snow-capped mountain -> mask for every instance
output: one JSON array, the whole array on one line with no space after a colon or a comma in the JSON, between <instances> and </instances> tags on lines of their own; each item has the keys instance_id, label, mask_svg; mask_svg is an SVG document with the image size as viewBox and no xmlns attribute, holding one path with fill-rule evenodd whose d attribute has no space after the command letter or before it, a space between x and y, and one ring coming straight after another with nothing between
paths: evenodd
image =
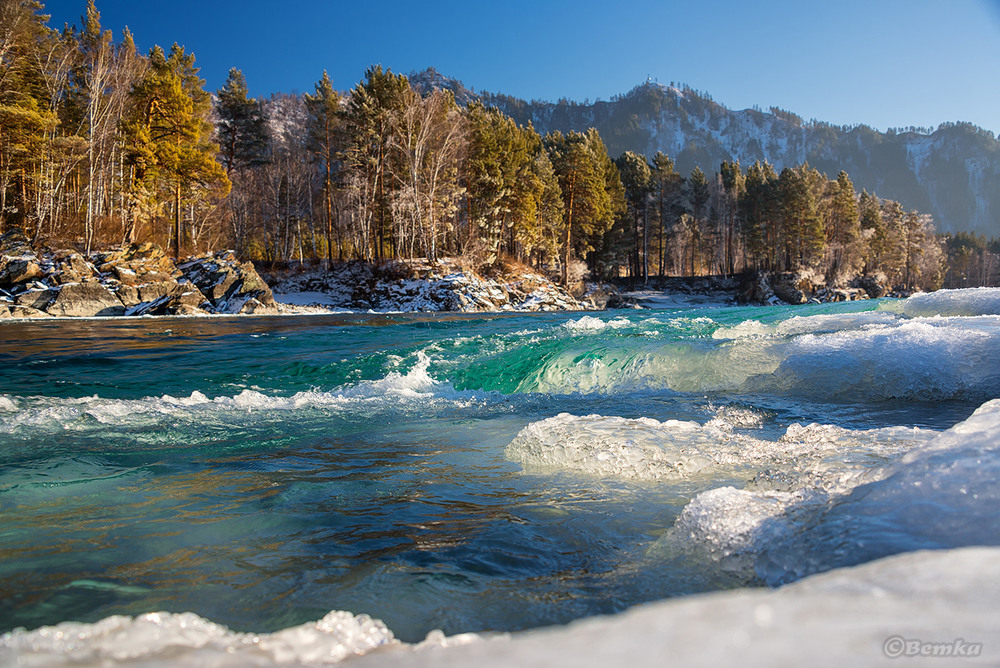
<instances>
[{"instance_id":1,"label":"snow-capped mountain","mask_svg":"<svg viewBox=\"0 0 1000 668\"><path fill-rule=\"evenodd\" d=\"M905 208L932 214L939 232L969 231L1000 238L1000 145L993 133L966 123L943 124L935 131L878 132L867 126L843 127L816 121L804 122L794 114L777 109L767 112L755 109L730 110L695 90L647 82L612 100L589 103L525 101L502 94L472 93L459 83L430 70L410 78L419 89L449 88L463 104L474 98L499 108L520 124L531 123L540 133L597 128L613 157L629 150L651 157L660 150L675 160L678 170L686 174L696 165L711 175L724 160L737 160L745 167L757 160L768 160L777 170L806 162L834 179L841 169L848 173L856 187L902 203Z\"/></svg>"}]
</instances>

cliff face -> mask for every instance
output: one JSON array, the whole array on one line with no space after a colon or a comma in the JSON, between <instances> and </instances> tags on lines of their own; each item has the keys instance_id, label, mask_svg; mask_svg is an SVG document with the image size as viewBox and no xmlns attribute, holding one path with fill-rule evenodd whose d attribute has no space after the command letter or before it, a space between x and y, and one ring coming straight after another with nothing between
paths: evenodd
<instances>
[{"instance_id":1,"label":"cliff face","mask_svg":"<svg viewBox=\"0 0 1000 668\"><path fill-rule=\"evenodd\" d=\"M587 103L526 101L500 94L474 94L457 82L430 70L411 78L418 89L445 88L452 90L461 104L476 99L498 108L521 124L531 123L539 133L597 128L613 157L629 150L652 157L658 150L670 156L684 175L697 165L712 175L724 160L738 160L744 168L758 160L770 162L777 170L807 162L833 179L841 169L849 174L856 187L902 203L904 208L931 214L939 232L967 231L1000 238L1000 145L992 133L966 123L946 124L932 132L878 132L866 126L847 128L803 119L785 111L730 110L695 91L648 83L610 101ZM905 118L905 108L901 108L900 117Z\"/></svg>"}]
</instances>

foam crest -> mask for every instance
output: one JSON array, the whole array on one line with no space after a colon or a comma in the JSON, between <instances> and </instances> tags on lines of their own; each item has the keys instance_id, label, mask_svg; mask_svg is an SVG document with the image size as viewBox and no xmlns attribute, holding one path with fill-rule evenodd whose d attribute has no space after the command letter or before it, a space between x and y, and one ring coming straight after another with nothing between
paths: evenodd
<instances>
[{"instance_id":1,"label":"foam crest","mask_svg":"<svg viewBox=\"0 0 1000 668\"><path fill-rule=\"evenodd\" d=\"M237 633L192 613L175 614L160 612L135 617L113 616L92 624L68 622L31 631L17 629L0 637L0 658L12 665L52 666L64 665L68 659L74 664L112 665L135 662L160 664L268 666L277 664L331 665L352 656L365 654L379 648L400 644L382 621L366 616L336 611L328 614L320 620L268 634Z\"/></svg>"},{"instance_id":2,"label":"foam crest","mask_svg":"<svg viewBox=\"0 0 1000 668\"><path fill-rule=\"evenodd\" d=\"M658 331L643 337L616 337L584 351L575 346L555 347L515 385L518 392L614 394L666 390L685 393L732 393L794 396L819 401L881 401L893 399L936 401L956 399L982 400L1000 395L1000 317L906 319L890 313L869 313L797 317L770 326L753 320L692 338Z\"/></svg>"},{"instance_id":3,"label":"foam crest","mask_svg":"<svg viewBox=\"0 0 1000 668\"><path fill-rule=\"evenodd\" d=\"M853 313L801 316L796 316L774 323L766 323L755 320L748 320L730 327L720 327L712 333L712 338L722 340L731 340L749 338L773 338L792 337L800 335L858 330L878 325L891 325L899 322L899 317L891 313L864 312Z\"/></svg>"},{"instance_id":4,"label":"foam crest","mask_svg":"<svg viewBox=\"0 0 1000 668\"><path fill-rule=\"evenodd\" d=\"M407 372L390 372L381 379L365 380L329 391L314 390L300 391L290 396L277 396L255 389L244 389L235 395L210 398L201 391L193 391L188 397L167 395L137 399L110 399L94 396L77 398L41 397L0 398L0 433L83 431L94 428L94 421L101 425L145 426L163 423L169 417L168 424L242 420L249 414L283 412L312 409L322 411L349 411L357 409L421 410L440 403L468 407L482 400L482 393L458 391L449 383L436 380L427 370L432 360L421 351L416 364Z\"/></svg>"},{"instance_id":5,"label":"foam crest","mask_svg":"<svg viewBox=\"0 0 1000 668\"><path fill-rule=\"evenodd\" d=\"M592 316L584 316L578 319L568 321L562 324L563 328L576 332L601 331L608 329L616 330L632 326L631 322L624 318L616 318L608 321Z\"/></svg>"},{"instance_id":6,"label":"foam crest","mask_svg":"<svg viewBox=\"0 0 1000 668\"><path fill-rule=\"evenodd\" d=\"M1000 288L967 288L951 290L941 290L931 293L919 293L903 300L885 301L878 306L879 310L899 313L908 317L1000 315Z\"/></svg>"},{"instance_id":7,"label":"foam crest","mask_svg":"<svg viewBox=\"0 0 1000 668\"><path fill-rule=\"evenodd\" d=\"M978 326L960 321L939 321L913 320L891 326L877 325L861 330L818 335L802 335L771 351L781 357L778 365L769 373L748 377L741 387L741 391L799 395L820 399L883 400L888 399L935 400L1000 395L1000 329Z\"/></svg>"}]
</instances>

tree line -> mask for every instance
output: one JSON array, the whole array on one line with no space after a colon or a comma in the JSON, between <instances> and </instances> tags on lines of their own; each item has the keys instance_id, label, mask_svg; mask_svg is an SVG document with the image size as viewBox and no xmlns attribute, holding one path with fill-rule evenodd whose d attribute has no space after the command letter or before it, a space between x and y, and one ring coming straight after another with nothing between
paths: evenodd
<instances>
[{"instance_id":1,"label":"tree line","mask_svg":"<svg viewBox=\"0 0 1000 668\"><path fill-rule=\"evenodd\" d=\"M961 259L966 281L990 277L985 244L973 269L967 247L936 236L930 218L855 188L844 171L833 181L805 164L776 171L770 164L724 162L712 176L698 168L682 176L667 155L644 156L629 152L613 160L596 130L542 135L477 101L461 107L447 90L421 90L407 77L374 65L349 92L339 93L325 72L309 94L252 98L243 74L234 67L221 90L206 92L193 55L177 45L140 54L127 30L117 42L101 25L97 7L89 0L80 27L49 28L41 4L33 0L0 0L0 230L18 226L37 242L74 244L86 251L111 244L152 241L181 253L232 246L244 258L270 261L359 259L378 263L401 258L460 256L473 266L490 268L510 258L558 276L568 285L587 273L596 278L627 278L635 284L670 275L736 274L747 270L810 271L830 284L865 274L893 284L927 289L942 286L949 255Z\"/></svg>"}]
</instances>

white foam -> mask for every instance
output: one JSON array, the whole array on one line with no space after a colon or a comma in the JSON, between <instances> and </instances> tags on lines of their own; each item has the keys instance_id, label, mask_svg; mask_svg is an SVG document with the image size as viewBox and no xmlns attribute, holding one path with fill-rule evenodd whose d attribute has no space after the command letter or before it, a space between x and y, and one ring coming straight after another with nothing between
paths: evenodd
<instances>
[{"instance_id":1,"label":"white foam","mask_svg":"<svg viewBox=\"0 0 1000 668\"><path fill-rule=\"evenodd\" d=\"M713 339L770 338L790 337L798 335L858 330L878 325L892 325L899 322L899 316L889 313L863 312L859 313L834 314L803 316L796 316L774 323L765 323L754 320L748 320L731 327L721 327L712 333Z\"/></svg>"},{"instance_id":2,"label":"white foam","mask_svg":"<svg viewBox=\"0 0 1000 668\"><path fill-rule=\"evenodd\" d=\"M1000 288L968 288L952 290L941 290L931 293L920 293L903 300L885 301L878 306L880 310L895 312L910 317L1000 315Z\"/></svg>"},{"instance_id":3,"label":"white foam","mask_svg":"<svg viewBox=\"0 0 1000 668\"><path fill-rule=\"evenodd\" d=\"M584 316L578 319L568 321L562 324L562 327L576 332L593 331L602 331L608 329L621 329L633 325L630 321L624 318L617 318L610 320L603 320L600 318L592 316Z\"/></svg>"},{"instance_id":4,"label":"white foam","mask_svg":"<svg viewBox=\"0 0 1000 668\"><path fill-rule=\"evenodd\" d=\"M0 412L7 411L0 423L0 433L12 434L27 430L59 431L88 429L88 419L106 425L148 424L162 422L165 416L177 421L197 422L213 418L242 420L247 414L294 411L303 409L342 410L357 407L411 411L425 409L430 405L439 402L468 407L483 400L484 394L470 391L458 391L449 383L436 380L429 373L430 358L422 351L417 354L417 363L406 372L391 371L380 379L359 381L330 391L312 390L298 392L290 396L276 396L254 389L245 389L232 396L223 395L211 398L199 391L180 397L168 395L138 399L110 399L94 396L79 398L33 397L10 398L0 396Z\"/></svg>"}]
</instances>

